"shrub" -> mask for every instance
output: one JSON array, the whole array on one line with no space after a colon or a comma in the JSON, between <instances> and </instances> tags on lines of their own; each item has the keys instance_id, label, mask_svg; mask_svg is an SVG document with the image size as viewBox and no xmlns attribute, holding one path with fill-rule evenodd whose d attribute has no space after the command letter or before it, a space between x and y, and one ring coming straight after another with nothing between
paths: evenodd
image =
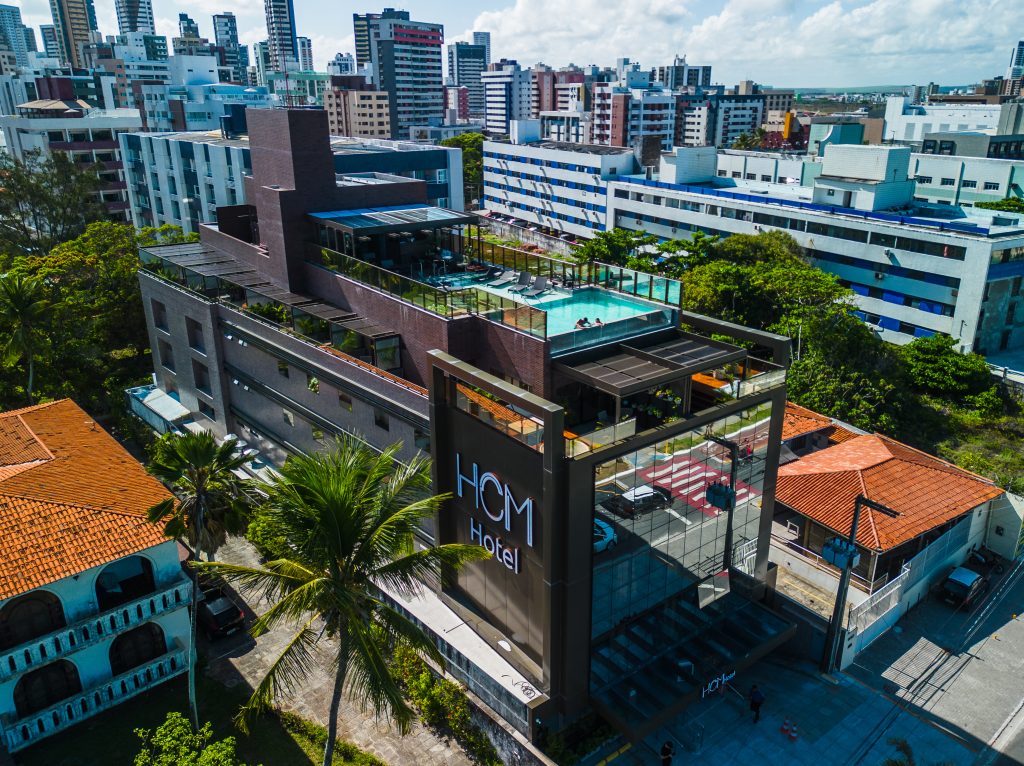
<instances>
[{"instance_id":1,"label":"shrub","mask_svg":"<svg viewBox=\"0 0 1024 766\"><path fill-rule=\"evenodd\" d=\"M308 720L294 713L287 711L276 711L276 715L283 728L292 735L306 740L319 749L323 749L326 743L327 733L326 727ZM387 766L381 760L372 755L361 750L352 743L342 740L337 740L335 746L335 760L341 759L343 763L355 766Z\"/></svg>"},{"instance_id":2,"label":"shrub","mask_svg":"<svg viewBox=\"0 0 1024 766\"><path fill-rule=\"evenodd\" d=\"M254 545L265 560L274 560L286 557L289 553L286 540L283 534L277 527L268 514L260 509L256 509L250 519L246 533L247 540Z\"/></svg>"},{"instance_id":3,"label":"shrub","mask_svg":"<svg viewBox=\"0 0 1024 766\"><path fill-rule=\"evenodd\" d=\"M483 766L503 766L498 753L483 730L472 722L468 697L459 685L447 679L436 677L431 669L414 650L405 645L398 645L392 654L392 672L405 689L412 703L426 723L433 728L448 733L456 739L470 757Z\"/></svg>"}]
</instances>

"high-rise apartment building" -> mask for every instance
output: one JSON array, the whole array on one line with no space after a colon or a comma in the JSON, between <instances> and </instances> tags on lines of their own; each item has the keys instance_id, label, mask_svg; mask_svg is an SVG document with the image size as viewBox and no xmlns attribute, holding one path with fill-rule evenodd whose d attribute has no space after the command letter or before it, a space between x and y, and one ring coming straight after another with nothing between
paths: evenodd
<instances>
[{"instance_id":1,"label":"high-rise apartment building","mask_svg":"<svg viewBox=\"0 0 1024 766\"><path fill-rule=\"evenodd\" d=\"M178 21L179 27L179 36L185 38L191 38L189 37L199 38L200 34L197 22L191 18L187 13L179 13Z\"/></svg>"},{"instance_id":2,"label":"high-rise apartment building","mask_svg":"<svg viewBox=\"0 0 1024 766\"><path fill-rule=\"evenodd\" d=\"M338 52L327 64L327 74L341 76L356 74L356 65L354 56L350 53L342 53Z\"/></svg>"},{"instance_id":3,"label":"high-rise apartment building","mask_svg":"<svg viewBox=\"0 0 1024 766\"><path fill-rule=\"evenodd\" d=\"M4 4L0 4L0 36L6 39L7 44L15 58L18 67L28 66L28 62L25 29L22 19L20 9L16 6Z\"/></svg>"},{"instance_id":4,"label":"high-rise apartment building","mask_svg":"<svg viewBox=\"0 0 1024 766\"><path fill-rule=\"evenodd\" d=\"M654 72L654 79L671 90L677 90L688 87L705 87L711 85L711 66L688 65L685 56L681 57L677 55L671 65L658 67Z\"/></svg>"},{"instance_id":5,"label":"high-rise apartment building","mask_svg":"<svg viewBox=\"0 0 1024 766\"><path fill-rule=\"evenodd\" d=\"M332 76L330 86L324 93L324 108L328 116L329 129L332 136L346 136L366 138L389 138L389 119L388 94L367 83L364 77L353 75L346 76Z\"/></svg>"},{"instance_id":6,"label":"high-rise apartment building","mask_svg":"<svg viewBox=\"0 0 1024 766\"><path fill-rule=\"evenodd\" d=\"M223 49L224 64L232 68L232 81L240 83L246 83L246 69L248 65L247 49L243 62L238 37L237 20L233 13L229 12L213 15L214 35L216 45Z\"/></svg>"},{"instance_id":7,"label":"high-rise apartment building","mask_svg":"<svg viewBox=\"0 0 1024 766\"><path fill-rule=\"evenodd\" d=\"M59 50L58 58L63 62L75 67L82 67L82 47L92 41L98 28L93 0L50 0L51 9Z\"/></svg>"},{"instance_id":8,"label":"high-rise apartment building","mask_svg":"<svg viewBox=\"0 0 1024 766\"><path fill-rule=\"evenodd\" d=\"M140 32L151 35L155 34L155 23L152 5L152 0L115 0L115 6L119 31L122 35L136 32Z\"/></svg>"},{"instance_id":9,"label":"high-rise apartment building","mask_svg":"<svg viewBox=\"0 0 1024 766\"><path fill-rule=\"evenodd\" d=\"M314 71L312 45L311 38L301 36L297 37L298 61L300 71Z\"/></svg>"},{"instance_id":10,"label":"high-rise apartment building","mask_svg":"<svg viewBox=\"0 0 1024 766\"><path fill-rule=\"evenodd\" d=\"M559 103L559 85L580 84L587 82L587 77L579 67L572 66L557 70L545 65L539 64L531 69L532 74L531 95L531 117L535 119L539 118L541 113L564 108Z\"/></svg>"},{"instance_id":11,"label":"high-rise apartment building","mask_svg":"<svg viewBox=\"0 0 1024 766\"><path fill-rule=\"evenodd\" d=\"M268 34L269 51L271 66L274 71L285 71L289 63L298 63L298 44L295 25L294 6L292 0L265 0L265 9Z\"/></svg>"},{"instance_id":12,"label":"high-rise apartment building","mask_svg":"<svg viewBox=\"0 0 1024 766\"><path fill-rule=\"evenodd\" d=\"M268 75L273 69L271 63L269 42L266 40L257 42L253 46L253 60L251 67L255 69L256 79L256 84L261 85L266 85L268 81Z\"/></svg>"},{"instance_id":13,"label":"high-rise apartment building","mask_svg":"<svg viewBox=\"0 0 1024 766\"><path fill-rule=\"evenodd\" d=\"M473 45L482 45L485 49L485 64L490 66L491 60L491 32L478 31L473 33L472 38Z\"/></svg>"},{"instance_id":14,"label":"high-rise apartment building","mask_svg":"<svg viewBox=\"0 0 1024 766\"><path fill-rule=\"evenodd\" d=\"M32 27L25 25L23 28L26 50L27 53L31 53L38 52L38 46L35 31Z\"/></svg>"},{"instance_id":15,"label":"high-rise apartment building","mask_svg":"<svg viewBox=\"0 0 1024 766\"><path fill-rule=\"evenodd\" d=\"M465 87L468 91L468 104L469 114L474 116L483 114L485 106L484 90L481 75L487 68L488 58L485 46L463 42L457 42L448 46L448 71L451 84L457 87Z\"/></svg>"},{"instance_id":16,"label":"high-rise apartment building","mask_svg":"<svg viewBox=\"0 0 1024 766\"><path fill-rule=\"evenodd\" d=\"M410 128L415 125L438 124L443 120L444 104L442 52L444 41L443 24L413 21L408 12L386 9L380 14L355 14L353 20L359 66L369 65L373 84L389 94L390 124L391 135L396 138L408 138Z\"/></svg>"},{"instance_id":17,"label":"high-rise apartment building","mask_svg":"<svg viewBox=\"0 0 1024 766\"><path fill-rule=\"evenodd\" d=\"M46 57L50 58L61 59L61 51L58 33L55 25L40 25L40 31L43 47Z\"/></svg>"},{"instance_id":18,"label":"high-rise apartment building","mask_svg":"<svg viewBox=\"0 0 1024 766\"><path fill-rule=\"evenodd\" d=\"M522 69L516 61L503 59L493 64L481 77L485 95L485 132L492 135L508 135L510 128L510 122L514 120L524 120L530 118L531 98L531 74L529 69Z\"/></svg>"},{"instance_id":19,"label":"high-rise apartment building","mask_svg":"<svg viewBox=\"0 0 1024 766\"><path fill-rule=\"evenodd\" d=\"M1015 46L1011 54L1011 59L1007 71L1005 79L1010 80L1024 76L1024 40L1020 40Z\"/></svg>"}]
</instances>

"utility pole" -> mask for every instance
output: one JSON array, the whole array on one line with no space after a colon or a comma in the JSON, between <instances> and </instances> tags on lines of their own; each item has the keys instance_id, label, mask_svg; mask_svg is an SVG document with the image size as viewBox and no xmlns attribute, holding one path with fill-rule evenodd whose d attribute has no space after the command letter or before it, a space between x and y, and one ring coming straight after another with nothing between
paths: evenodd
<instances>
[{"instance_id":1,"label":"utility pole","mask_svg":"<svg viewBox=\"0 0 1024 766\"><path fill-rule=\"evenodd\" d=\"M733 526L736 492L736 481L739 457L739 445L735 442L713 434L709 429L705 434L705 438L729 450L730 458L729 485L712 484L706 489L705 496L711 505L726 511L727 515L727 523L724 542L723 565L723 570L727 572L732 567L733 551Z\"/></svg>"},{"instance_id":2,"label":"utility pole","mask_svg":"<svg viewBox=\"0 0 1024 766\"><path fill-rule=\"evenodd\" d=\"M822 554L826 561L842 569L834 608L826 636L825 647L821 663L821 671L829 675L835 667L842 633L842 622L844 617L852 571L859 563L860 557L856 544L856 535L863 506L894 517L900 513L858 494L855 502L850 534L846 540L838 536L827 541L823 547Z\"/></svg>"}]
</instances>

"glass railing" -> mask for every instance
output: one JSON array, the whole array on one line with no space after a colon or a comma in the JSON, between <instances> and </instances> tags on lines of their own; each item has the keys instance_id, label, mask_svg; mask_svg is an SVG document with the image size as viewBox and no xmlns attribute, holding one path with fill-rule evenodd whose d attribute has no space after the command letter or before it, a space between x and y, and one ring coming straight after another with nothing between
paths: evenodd
<instances>
[{"instance_id":1,"label":"glass railing","mask_svg":"<svg viewBox=\"0 0 1024 766\"><path fill-rule=\"evenodd\" d=\"M589 276L591 283L615 291L678 307L682 305L683 289L682 282L667 277L649 274L622 267L598 263L590 265Z\"/></svg>"},{"instance_id":2,"label":"glass railing","mask_svg":"<svg viewBox=\"0 0 1024 766\"><path fill-rule=\"evenodd\" d=\"M448 318L473 314L483 316L488 319L542 338L547 336L546 315L544 311L476 287L448 289L434 286L330 249L321 247L320 254L322 267L371 287L403 301Z\"/></svg>"},{"instance_id":3,"label":"glass railing","mask_svg":"<svg viewBox=\"0 0 1024 766\"><path fill-rule=\"evenodd\" d=\"M639 336L654 331L672 327L678 324L677 311L670 309L661 309L641 315L608 322L598 327L593 325L580 329L573 329L551 337L551 356L555 356Z\"/></svg>"}]
</instances>

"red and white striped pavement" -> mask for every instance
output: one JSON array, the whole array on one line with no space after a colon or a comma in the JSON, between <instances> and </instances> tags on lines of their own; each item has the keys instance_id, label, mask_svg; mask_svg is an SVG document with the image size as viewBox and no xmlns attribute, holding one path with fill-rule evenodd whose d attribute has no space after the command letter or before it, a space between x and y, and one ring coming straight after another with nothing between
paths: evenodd
<instances>
[{"instance_id":1,"label":"red and white striped pavement","mask_svg":"<svg viewBox=\"0 0 1024 766\"><path fill-rule=\"evenodd\" d=\"M666 488L671 491L675 498L684 502L708 516L717 516L721 511L706 502L705 495L708 485L715 482L729 483L728 473L705 463L695 460L690 455L683 455L639 471L637 475L643 478L646 483ZM748 501L757 490L741 481L736 481L736 504Z\"/></svg>"}]
</instances>

